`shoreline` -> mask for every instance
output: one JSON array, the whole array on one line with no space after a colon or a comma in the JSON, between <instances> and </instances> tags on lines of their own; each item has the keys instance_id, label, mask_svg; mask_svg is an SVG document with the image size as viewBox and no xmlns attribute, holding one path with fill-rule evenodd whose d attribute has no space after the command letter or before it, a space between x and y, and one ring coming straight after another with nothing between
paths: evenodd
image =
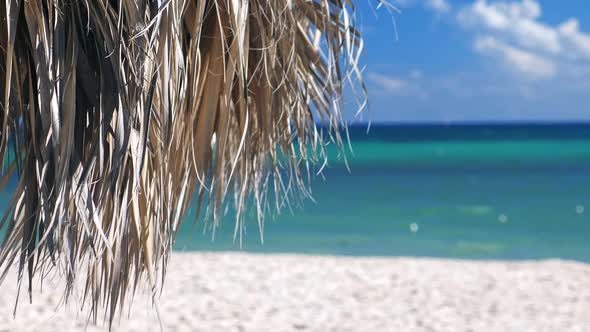
<instances>
[{"instance_id":1,"label":"shoreline","mask_svg":"<svg viewBox=\"0 0 590 332\"><path fill-rule=\"evenodd\" d=\"M490 261L403 257L365 257L213 252L173 252L159 306L163 331L471 331L590 331L590 264L556 259L528 261ZM35 291L32 306L23 287L16 318L12 318L16 293L16 273L10 273L0 288L4 295L0 297L0 331L83 331L86 325L86 315L77 311L75 300L55 311L60 299L59 281L45 280L42 294ZM114 322L112 331L161 331L157 316L145 293L135 297L131 311L126 304L122 317ZM99 314L99 325L89 324L86 331L106 331Z\"/></svg>"}]
</instances>

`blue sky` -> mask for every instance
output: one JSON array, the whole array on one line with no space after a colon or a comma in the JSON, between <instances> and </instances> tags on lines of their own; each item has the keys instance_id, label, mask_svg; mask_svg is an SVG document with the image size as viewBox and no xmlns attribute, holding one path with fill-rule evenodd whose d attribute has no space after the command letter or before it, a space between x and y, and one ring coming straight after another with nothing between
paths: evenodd
<instances>
[{"instance_id":1,"label":"blue sky","mask_svg":"<svg viewBox=\"0 0 590 332\"><path fill-rule=\"evenodd\" d=\"M375 1L357 1L359 12L357 22L364 35L365 44L364 63L364 77L370 93L370 111L361 119L379 122L538 121L590 121L590 0L388 0L401 12L394 14L393 20L383 8L376 10Z\"/></svg>"}]
</instances>

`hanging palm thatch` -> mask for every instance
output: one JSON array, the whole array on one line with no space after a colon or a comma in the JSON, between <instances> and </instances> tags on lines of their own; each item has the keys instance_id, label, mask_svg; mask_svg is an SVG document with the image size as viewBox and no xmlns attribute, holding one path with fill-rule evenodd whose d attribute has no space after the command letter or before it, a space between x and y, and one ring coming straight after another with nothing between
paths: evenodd
<instances>
[{"instance_id":1,"label":"hanging palm thatch","mask_svg":"<svg viewBox=\"0 0 590 332\"><path fill-rule=\"evenodd\" d=\"M212 213L211 226L216 227L224 200L237 205L236 235L241 235L243 206L252 201L260 217L268 207L267 195L277 196L276 208L305 185L310 164L321 158L325 141L315 123L328 124L329 140L340 143L339 128L343 81L358 77L357 63L362 41L353 24L351 0L38 0L0 0L0 163L2 167L0 191L11 177L19 179L0 227L7 229L0 253L2 270L17 262L20 280L31 282L32 278L55 266L67 282L66 299L76 281L82 278L85 300L94 316L103 307L111 321L130 291L145 279L155 291L161 285L174 238L187 209L193 199Z\"/></svg>"}]
</instances>

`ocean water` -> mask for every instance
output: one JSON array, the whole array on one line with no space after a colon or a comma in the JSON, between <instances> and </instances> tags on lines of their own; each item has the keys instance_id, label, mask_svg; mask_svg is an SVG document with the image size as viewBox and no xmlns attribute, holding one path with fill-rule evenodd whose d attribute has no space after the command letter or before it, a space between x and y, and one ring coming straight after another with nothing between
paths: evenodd
<instances>
[{"instance_id":1,"label":"ocean water","mask_svg":"<svg viewBox=\"0 0 590 332\"><path fill-rule=\"evenodd\" d=\"M373 126L368 133L366 126L351 128L350 133L354 155L348 155L349 172L341 159L333 158L324 172L324 179L318 177L312 184L315 202L306 201L302 208L266 220L263 245L261 244L256 218L247 219L247 232L240 247L233 239L233 219L226 218L214 240L198 226L182 228L176 244L177 250L240 250L256 252L277 252L346 255L393 256L420 256L477 259L528 259L557 258L590 261L590 125L465 125L461 126Z\"/></svg>"},{"instance_id":2,"label":"ocean water","mask_svg":"<svg viewBox=\"0 0 590 332\"><path fill-rule=\"evenodd\" d=\"M590 262L590 125L478 125L386 126L373 126L368 134L365 126L351 128L350 135L354 154L348 156L349 171L342 160L333 153L329 165L323 172L324 178L319 177L311 183L315 202L307 200L302 207L292 211L284 210L280 216L267 216L262 245L256 218L246 217L246 232L241 246L233 240L234 223L230 211L212 240L212 233L204 231L203 224L194 225L188 220L182 226L174 249L181 251L236 251L322 254L368 256L419 256L473 259L526 259L559 258ZM0 210L8 195L0 193ZM192 208L187 219L196 211Z\"/></svg>"}]
</instances>

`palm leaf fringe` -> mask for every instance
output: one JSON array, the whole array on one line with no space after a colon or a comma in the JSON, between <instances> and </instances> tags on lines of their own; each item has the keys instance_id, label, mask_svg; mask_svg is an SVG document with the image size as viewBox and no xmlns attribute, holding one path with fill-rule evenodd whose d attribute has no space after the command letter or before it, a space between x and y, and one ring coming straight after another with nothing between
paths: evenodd
<instances>
[{"instance_id":1,"label":"palm leaf fringe","mask_svg":"<svg viewBox=\"0 0 590 332\"><path fill-rule=\"evenodd\" d=\"M78 279L84 286L83 298L94 319L102 309L110 323L136 286L147 280L154 293L160 289L176 232L193 198L212 214L210 226L213 230L218 224L224 201L237 205L236 234L241 239L243 206L251 202L260 218L267 209L279 209L290 198L305 196L310 166L325 157L324 148L328 140L340 145L341 99L345 79L363 90L357 60L363 44L355 27L351 0L51 0L0 0L0 139L1 191L12 176L19 180L0 225L7 230L0 253L3 279L11 265L16 262L20 280L30 281L54 267L67 280L66 300ZM317 123L328 125L329 131L321 131ZM267 199L270 195L277 196L272 207Z\"/></svg>"}]
</instances>

